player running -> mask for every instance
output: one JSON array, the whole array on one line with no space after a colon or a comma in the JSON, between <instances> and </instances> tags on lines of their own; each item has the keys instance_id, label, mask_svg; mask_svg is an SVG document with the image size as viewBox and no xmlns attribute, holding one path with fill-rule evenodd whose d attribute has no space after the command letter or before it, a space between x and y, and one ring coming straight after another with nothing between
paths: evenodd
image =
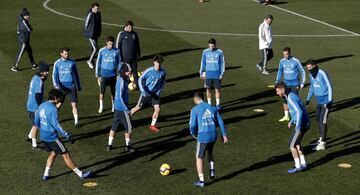
<instances>
[{"instance_id":1,"label":"player running","mask_svg":"<svg viewBox=\"0 0 360 195\"><path fill-rule=\"evenodd\" d=\"M125 139L126 147L125 151L128 152L134 152L134 150L131 145L130 139L131 139L132 128L132 124L131 119L129 115L130 114L130 110L128 108L128 81L127 81L131 73L131 69L129 65L125 64L124 63L120 71L120 74L117 79L116 84L116 91L114 99L114 121L111 129L109 133L109 137L108 141L107 150L108 151L112 150L112 145L115 134L119 129L119 125L120 127L121 123L125 130Z\"/></svg>"},{"instance_id":2,"label":"player running","mask_svg":"<svg viewBox=\"0 0 360 195\"><path fill-rule=\"evenodd\" d=\"M283 82L280 82L275 85L276 92L278 96L286 98L288 105L289 111L291 115L291 120L288 124L288 128L291 128L291 126L295 125L295 129L290 138L289 143L289 147L293 157L295 164L295 168L292 168L287 171L290 174L306 170L307 169L307 165L305 160L305 156L301 146L301 141L304 135L310 127L310 122L305 106L301 100L295 92L288 88Z\"/></svg>"},{"instance_id":3,"label":"player running","mask_svg":"<svg viewBox=\"0 0 360 195\"><path fill-rule=\"evenodd\" d=\"M265 75L269 75L271 73L269 73L266 68L268 60L269 61L273 58L273 54L272 45L273 44L272 31L271 25L273 20L273 16L271 15L267 15L264 20L263 23L260 24L259 29L258 35L259 41L259 50L261 51L262 57L261 61L255 66Z\"/></svg>"},{"instance_id":4,"label":"player running","mask_svg":"<svg viewBox=\"0 0 360 195\"><path fill-rule=\"evenodd\" d=\"M211 90L215 88L216 107L219 111L221 109L220 102L221 94L220 90L221 86L221 81L223 78L225 70L225 61L223 51L217 48L216 47L216 40L212 37L208 42L208 44L209 48L204 50L202 54L202 56L199 74L200 74L200 78L204 80L205 78L205 82L204 86L206 89L207 102L211 105Z\"/></svg>"},{"instance_id":5,"label":"player running","mask_svg":"<svg viewBox=\"0 0 360 195\"><path fill-rule=\"evenodd\" d=\"M306 79L305 72L299 60L291 55L291 50L288 46L283 49L283 56L284 58L280 60L279 65L277 76L275 83L275 84L279 83L282 79L282 77L285 77L283 81L289 89L291 89L294 93L298 94L298 89L303 89ZM279 119L279 122L290 121L289 111L286 99L284 97L283 99L283 104L284 114L283 118ZM299 82L299 75L301 79L301 82Z\"/></svg>"},{"instance_id":6,"label":"player running","mask_svg":"<svg viewBox=\"0 0 360 195\"><path fill-rule=\"evenodd\" d=\"M317 117L318 126L320 137L316 145L313 149L318 151L321 150L325 150L326 146L327 123L328 115L330 111L333 101L333 89L331 81L327 73L318 67L317 63L312 58L306 62L307 69L310 74L310 86L309 91L306 102L306 106L308 107L312 96L315 96L318 102L316 115Z\"/></svg>"},{"instance_id":7,"label":"player running","mask_svg":"<svg viewBox=\"0 0 360 195\"><path fill-rule=\"evenodd\" d=\"M106 46L100 49L99 52L97 60L96 67L95 75L98 80L100 87L99 101L100 105L99 108L98 113L102 113L103 111L103 107L104 95L106 90L106 86L110 86L111 91L112 111L113 113L114 111L114 100L116 80L116 76L119 68L121 67L120 65L121 59L121 55L118 49L113 47L114 42L114 38L112 36L108 36L110 37L107 37Z\"/></svg>"},{"instance_id":8,"label":"player running","mask_svg":"<svg viewBox=\"0 0 360 195\"><path fill-rule=\"evenodd\" d=\"M59 154L62 156L67 167L74 171L80 178L87 178L91 176L91 171L84 172L80 171L71 158L66 148L63 144L59 139L58 132L67 139L73 144L75 140L71 138L70 134L63 130L58 120L58 110L55 105L59 103L62 96L62 92L56 89L52 89L49 93L49 101L46 101L41 104L36 112L35 117L34 123L40 130L40 138L44 143L45 149L50 153L47 159L45 171L42 178L44 182L50 179L50 169L54 162L57 155Z\"/></svg>"},{"instance_id":9,"label":"player running","mask_svg":"<svg viewBox=\"0 0 360 195\"><path fill-rule=\"evenodd\" d=\"M190 128L190 134L197 140L196 161L196 165L199 178L199 181L194 182L194 185L200 187L204 187L205 183L203 171L203 159L207 153L207 155L210 166L210 179L214 179L215 177L213 150L214 145L217 139L216 124L220 127L223 140L224 144L228 142L227 133L225 128L224 123L219 113L216 108L207 103L203 102L204 96L202 92L196 92L193 99L196 106L192 108L190 116L190 120L189 124Z\"/></svg>"},{"instance_id":10,"label":"player running","mask_svg":"<svg viewBox=\"0 0 360 195\"><path fill-rule=\"evenodd\" d=\"M29 12L25 7L20 14L18 18L18 30L17 28L18 39L19 45L20 47L18 52L14 63L11 69L14 73L15 72L19 71L18 65L23 54L26 49L27 52L33 69L36 69L38 66L35 62L33 55L32 48L30 44L30 35L33 30L33 29L29 22L30 16Z\"/></svg>"},{"instance_id":11,"label":"player running","mask_svg":"<svg viewBox=\"0 0 360 195\"><path fill-rule=\"evenodd\" d=\"M49 68L48 64L43 61L40 61L39 64L38 72L32 77L29 89L28 96L27 105L27 109L31 123L32 127L27 137L26 136L26 141L31 142L32 144L32 149L34 150L38 149L37 144L37 129L35 125L33 125L35 116L35 112L36 112L39 106L43 101L44 93L44 83L48 76Z\"/></svg>"},{"instance_id":12,"label":"player running","mask_svg":"<svg viewBox=\"0 0 360 195\"><path fill-rule=\"evenodd\" d=\"M77 96L78 91L81 91L81 87L80 80L76 64L73 60L69 58L69 53L70 49L66 47L63 48L61 48L60 53L61 58L57 60L54 64L52 76L53 80L53 84L54 88L62 90L64 94L60 102L57 106L60 109L65 100L67 94L68 96L69 94L71 103L73 116L74 116L74 124L76 128L80 128L78 117L78 107L77 109L78 94Z\"/></svg>"},{"instance_id":13,"label":"player running","mask_svg":"<svg viewBox=\"0 0 360 195\"><path fill-rule=\"evenodd\" d=\"M101 13L99 10L99 4L95 2L91 5L91 8L89 9L84 21L85 22L84 27L84 29L85 37L89 39L91 46L91 52L89 60L88 59L87 63L90 69L94 69L93 60L95 56L98 51L98 39L101 35Z\"/></svg>"},{"instance_id":14,"label":"player running","mask_svg":"<svg viewBox=\"0 0 360 195\"><path fill-rule=\"evenodd\" d=\"M156 55L153 59L153 67L148 68L139 78L139 88L141 92L140 97L136 106L131 109L131 116L140 110L146 104L150 103L154 108L154 112L152 116L152 121L150 126L150 130L154 132L159 132L160 130L156 125L157 120L160 112L160 95L164 87L165 83L166 72L161 66L164 60L162 55Z\"/></svg>"}]
</instances>

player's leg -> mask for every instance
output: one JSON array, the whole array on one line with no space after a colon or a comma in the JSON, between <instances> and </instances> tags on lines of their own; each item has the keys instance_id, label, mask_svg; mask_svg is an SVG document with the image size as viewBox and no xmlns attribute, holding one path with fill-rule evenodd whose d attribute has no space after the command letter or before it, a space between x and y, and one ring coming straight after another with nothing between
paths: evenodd
<instances>
[{"instance_id":1,"label":"player's leg","mask_svg":"<svg viewBox=\"0 0 360 195\"><path fill-rule=\"evenodd\" d=\"M28 54L28 56L32 66L32 69L36 69L38 66L35 62L33 55L32 46L31 48L30 42L27 42L26 45L26 47L25 47Z\"/></svg>"},{"instance_id":2,"label":"player's leg","mask_svg":"<svg viewBox=\"0 0 360 195\"><path fill-rule=\"evenodd\" d=\"M89 172L91 171L84 172L79 169L71 158L69 153L67 152L60 155L62 156L67 167L73 171L81 178L85 178L89 177L91 173Z\"/></svg>"},{"instance_id":3,"label":"player's leg","mask_svg":"<svg viewBox=\"0 0 360 195\"><path fill-rule=\"evenodd\" d=\"M256 66L261 73L263 70L264 64L265 64L267 60L266 56L267 57L266 53L266 49L261 49L263 50L260 50L261 55L261 59L260 61Z\"/></svg>"},{"instance_id":4,"label":"player's leg","mask_svg":"<svg viewBox=\"0 0 360 195\"><path fill-rule=\"evenodd\" d=\"M89 68L93 69L94 68L93 61L95 60L93 60L97 51L98 48L97 43L94 39L89 39L91 47L91 51L89 61L88 59L87 63L89 67Z\"/></svg>"},{"instance_id":5,"label":"player's leg","mask_svg":"<svg viewBox=\"0 0 360 195\"><path fill-rule=\"evenodd\" d=\"M326 140L327 126L327 122L329 111L330 111L329 108L321 104L318 104L317 108L318 120L318 125L320 136L318 144L314 149L314 150L318 150L317 151L326 149Z\"/></svg>"},{"instance_id":6,"label":"player's leg","mask_svg":"<svg viewBox=\"0 0 360 195\"><path fill-rule=\"evenodd\" d=\"M204 175L203 170L203 159L205 155L206 147L206 143L203 143L197 142L196 157L196 166L199 179L199 181L194 182L194 185L200 187L204 187L205 185Z\"/></svg>"},{"instance_id":7,"label":"player's leg","mask_svg":"<svg viewBox=\"0 0 360 195\"><path fill-rule=\"evenodd\" d=\"M287 103L286 97L285 99L283 96L282 100L283 98L283 105L284 115L280 120L279 118L279 122L286 122L290 121L289 110Z\"/></svg>"},{"instance_id":8,"label":"player's leg","mask_svg":"<svg viewBox=\"0 0 360 195\"><path fill-rule=\"evenodd\" d=\"M157 132L161 130L156 126L156 123L161 109L160 108L160 104L155 104L154 106L153 104L154 110L152 117L152 121L150 127L150 128L153 132Z\"/></svg>"},{"instance_id":9,"label":"player's leg","mask_svg":"<svg viewBox=\"0 0 360 195\"><path fill-rule=\"evenodd\" d=\"M99 102L99 108L98 113L102 113L103 111L104 93L105 95L107 80L109 80L105 77L102 77L102 80L100 82L100 87Z\"/></svg>"},{"instance_id":10,"label":"player's leg","mask_svg":"<svg viewBox=\"0 0 360 195\"><path fill-rule=\"evenodd\" d=\"M146 97L144 96L140 93L140 96L137 103L135 107L131 109L130 113L130 117L131 116L140 110L141 110L141 109L144 105L148 103L149 99L149 97L151 101L151 96Z\"/></svg>"},{"instance_id":11,"label":"player's leg","mask_svg":"<svg viewBox=\"0 0 360 195\"><path fill-rule=\"evenodd\" d=\"M272 50L270 49L264 49L264 59L262 69L263 69L262 73L265 75L269 75L270 74L267 70L266 68L267 66L268 61L271 59L273 54L272 55Z\"/></svg>"},{"instance_id":12,"label":"player's leg","mask_svg":"<svg viewBox=\"0 0 360 195\"><path fill-rule=\"evenodd\" d=\"M75 88L71 90L70 95L72 110L72 111L74 118L74 124L76 128L80 128L79 119L78 109L77 104L78 100L77 91Z\"/></svg>"},{"instance_id":13,"label":"player's leg","mask_svg":"<svg viewBox=\"0 0 360 195\"><path fill-rule=\"evenodd\" d=\"M114 100L116 88L116 76L111 78L110 77L109 86L110 84L111 94L112 108L112 112L114 112Z\"/></svg>"},{"instance_id":14,"label":"player's leg","mask_svg":"<svg viewBox=\"0 0 360 195\"><path fill-rule=\"evenodd\" d=\"M123 125L125 130L124 134L126 147L125 151L128 152L133 152L136 150L132 147L131 142L132 124L131 118L130 118L129 114L125 111L124 111L120 113L121 115L121 122Z\"/></svg>"},{"instance_id":15,"label":"player's leg","mask_svg":"<svg viewBox=\"0 0 360 195\"><path fill-rule=\"evenodd\" d=\"M32 126L30 131L27 137L26 136L26 141L30 142L31 144L32 142L32 148L35 149L37 148L37 142L36 138L37 132L37 127L33 125L34 120L35 116L35 112L28 112L29 114L30 121Z\"/></svg>"},{"instance_id":16,"label":"player's leg","mask_svg":"<svg viewBox=\"0 0 360 195\"><path fill-rule=\"evenodd\" d=\"M215 90L216 106L217 110L220 110L221 108L220 104L221 92L221 80L219 79L215 79L213 82Z\"/></svg>"},{"instance_id":17,"label":"player's leg","mask_svg":"<svg viewBox=\"0 0 360 195\"><path fill-rule=\"evenodd\" d=\"M207 101L209 105L210 104L211 106L211 91L212 83L212 79L205 79L204 86L204 87L206 90Z\"/></svg>"},{"instance_id":18,"label":"player's leg","mask_svg":"<svg viewBox=\"0 0 360 195\"><path fill-rule=\"evenodd\" d=\"M64 104L66 97L68 93L66 90L62 89L60 90L63 92L63 96L61 98L59 103L57 105L56 103L56 107L58 108L59 111L61 109L63 104Z\"/></svg>"},{"instance_id":19,"label":"player's leg","mask_svg":"<svg viewBox=\"0 0 360 195\"><path fill-rule=\"evenodd\" d=\"M302 149L301 144L297 144L296 147L297 151L299 155L300 161L300 166L302 170L306 170L307 168L307 164L306 162L304 153Z\"/></svg>"},{"instance_id":20,"label":"player's leg","mask_svg":"<svg viewBox=\"0 0 360 195\"><path fill-rule=\"evenodd\" d=\"M108 151L112 150L112 146L115 134L118 129L121 122L121 114L120 114L121 112L117 110L115 110L114 113L114 120L113 124L109 133L108 142L107 149L106 147L107 151Z\"/></svg>"},{"instance_id":21,"label":"player's leg","mask_svg":"<svg viewBox=\"0 0 360 195\"><path fill-rule=\"evenodd\" d=\"M46 180L50 179L50 170L54 162L56 157L56 153L53 151L52 150L49 154L48 158L47 158L45 170L43 176L42 180L43 179L44 181L48 181Z\"/></svg>"},{"instance_id":22,"label":"player's leg","mask_svg":"<svg viewBox=\"0 0 360 195\"><path fill-rule=\"evenodd\" d=\"M19 50L16 56L15 61L11 69L12 71L17 72L19 70L18 65L20 61L21 57L23 54L25 50L26 44L24 43L19 43Z\"/></svg>"},{"instance_id":23,"label":"player's leg","mask_svg":"<svg viewBox=\"0 0 360 195\"><path fill-rule=\"evenodd\" d=\"M134 79L134 81L136 85L137 88L138 84L138 80L139 76L138 75L137 64L137 60L135 59L129 62L130 63L130 67L131 67Z\"/></svg>"},{"instance_id":24,"label":"player's leg","mask_svg":"<svg viewBox=\"0 0 360 195\"><path fill-rule=\"evenodd\" d=\"M215 142L211 142L213 143L208 143L206 148L208 160L210 166L209 175L210 179L214 179L215 178L215 174L214 161L213 150Z\"/></svg>"},{"instance_id":25,"label":"player's leg","mask_svg":"<svg viewBox=\"0 0 360 195\"><path fill-rule=\"evenodd\" d=\"M296 145L298 141L298 139L301 135L301 133L297 131L294 131L290 138L289 143L289 148L291 152L295 165L295 168L292 168L288 170L288 173L293 174L291 173L295 173L301 171L300 164L300 160L297 148L296 149Z\"/></svg>"}]
</instances>

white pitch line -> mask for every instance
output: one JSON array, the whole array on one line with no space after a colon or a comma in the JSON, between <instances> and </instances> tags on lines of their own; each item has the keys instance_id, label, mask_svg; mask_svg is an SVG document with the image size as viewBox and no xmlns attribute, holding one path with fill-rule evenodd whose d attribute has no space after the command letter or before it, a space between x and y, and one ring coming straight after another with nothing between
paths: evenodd
<instances>
[{"instance_id":1,"label":"white pitch line","mask_svg":"<svg viewBox=\"0 0 360 195\"><path fill-rule=\"evenodd\" d=\"M283 8L272 5L267 5L273 8L278 9L285 12L301 17L318 23L334 28L338 30L352 34L354 36L360 36L360 34L354 32L331 24L315 19L301 14L297 13L293 11L288 10ZM255 0L253 0L253 1L259 3Z\"/></svg>"},{"instance_id":2,"label":"white pitch line","mask_svg":"<svg viewBox=\"0 0 360 195\"><path fill-rule=\"evenodd\" d=\"M185 34L193 34L208 35L212 35L233 36L239 36L256 37L259 35L257 34L248 34L228 33L210 32L192 31L176 30L160 29L141 27L134 27L135 29L151 31L162 32L180 33ZM329 35L274 35L272 36L281 37L346 37L359 36L359 35L355 33L356 34L349 34ZM69 15L55 10L51 8L47 5L51 0L47 0L43 3L43 7L49 11L62 16L74 19L83 21L85 19L78 17ZM110 26L121 27L123 27L123 25L116 24L112 23L102 22L102 24Z\"/></svg>"}]
</instances>

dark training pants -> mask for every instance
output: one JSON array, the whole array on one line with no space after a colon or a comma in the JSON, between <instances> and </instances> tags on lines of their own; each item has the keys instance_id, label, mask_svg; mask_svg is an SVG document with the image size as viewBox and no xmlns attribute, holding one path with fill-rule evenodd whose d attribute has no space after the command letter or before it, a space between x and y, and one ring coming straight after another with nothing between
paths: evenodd
<instances>
[{"instance_id":1,"label":"dark training pants","mask_svg":"<svg viewBox=\"0 0 360 195\"><path fill-rule=\"evenodd\" d=\"M19 50L16 57L13 67L18 68L18 65L23 54L26 49L27 52L32 66L33 65L35 64L35 61L33 55L32 48L29 41L28 41L24 43L19 43Z\"/></svg>"},{"instance_id":2,"label":"dark training pants","mask_svg":"<svg viewBox=\"0 0 360 195\"><path fill-rule=\"evenodd\" d=\"M93 62L93 60L95 56L95 55L98 51L99 49L98 44L98 40L97 38L95 39L89 39L91 46L91 52L90 56L89 61Z\"/></svg>"},{"instance_id":3,"label":"dark training pants","mask_svg":"<svg viewBox=\"0 0 360 195\"><path fill-rule=\"evenodd\" d=\"M327 127L327 123L328 115L330 111L330 105L318 104L317 107L316 117L317 119L319 132L320 134L321 141L325 142L326 141Z\"/></svg>"},{"instance_id":4,"label":"dark training pants","mask_svg":"<svg viewBox=\"0 0 360 195\"><path fill-rule=\"evenodd\" d=\"M137 87L138 85L138 77L139 79L137 68L137 59L132 59L134 60L124 60L125 63L129 64L132 70L133 78L134 76L134 81Z\"/></svg>"},{"instance_id":5,"label":"dark training pants","mask_svg":"<svg viewBox=\"0 0 360 195\"><path fill-rule=\"evenodd\" d=\"M273 57L273 51L274 50L270 49L265 48L265 49L260 50L262 57L261 61L257 64L260 66L264 69L266 69L267 62L271 60Z\"/></svg>"}]
</instances>

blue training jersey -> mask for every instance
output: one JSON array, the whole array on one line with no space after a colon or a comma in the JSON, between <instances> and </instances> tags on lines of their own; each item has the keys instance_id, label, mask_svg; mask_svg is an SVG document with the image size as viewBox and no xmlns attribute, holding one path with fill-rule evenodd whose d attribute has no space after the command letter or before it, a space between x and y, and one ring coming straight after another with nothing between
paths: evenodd
<instances>
[{"instance_id":1,"label":"blue training jersey","mask_svg":"<svg viewBox=\"0 0 360 195\"><path fill-rule=\"evenodd\" d=\"M219 49L212 50L208 48L203 51L202 56L199 74L202 75L204 71L205 73L206 71L206 79L219 79L219 77L223 77L225 70L225 62L224 58L223 51Z\"/></svg>"},{"instance_id":2,"label":"blue training jersey","mask_svg":"<svg viewBox=\"0 0 360 195\"><path fill-rule=\"evenodd\" d=\"M304 104L301 100L298 95L293 92L291 92L286 96L285 96L288 103L289 112L291 116L291 123L296 125L295 127L295 131L300 131L304 128L308 129L310 126L310 121L307 113L306 108Z\"/></svg>"},{"instance_id":3,"label":"blue training jersey","mask_svg":"<svg viewBox=\"0 0 360 195\"><path fill-rule=\"evenodd\" d=\"M119 72L120 67L119 62L120 64L121 60L120 50L116 48L109 49L106 47L104 47L99 50L96 66L95 76L98 77L112 77L116 76L117 72L118 70Z\"/></svg>"},{"instance_id":4,"label":"blue training jersey","mask_svg":"<svg viewBox=\"0 0 360 195\"><path fill-rule=\"evenodd\" d=\"M116 88L114 100L114 109L120 111L124 111L128 112L129 111L128 106L128 82L125 80L120 76L117 79L116 84Z\"/></svg>"},{"instance_id":5,"label":"blue training jersey","mask_svg":"<svg viewBox=\"0 0 360 195\"><path fill-rule=\"evenodd\" d=\"M284 79L284 83L289 87L295 87L300 85L300 84L304 85L306 80L306 77L305 72L299 60L294 57L290 57L289 59L284 58L280 60L279 65L276 81L276 84L280 82L282 78L283 75ZM299 74L301 79L301 84L299 81Z\"/></svg>"},{"instance_id":6,"label":"blue training jersey","mask_svg":"<svg viewBox=\"0 0 360 195\"><path fill-rule=\"evenodd\" d=\"M42 79L37 75L34 75L31 80L29 89L28 94L27 107L27 111L31 112L35 112L38 108L39 105L38 104L35 97L36 93L42 94L41 95L41 99L43 99L44 91L44 87Z\"/></svg>"},{"instance_id":7,"label":"blue training jersey","mask_svg":"<svg viewBox=\"0 0 360 195\"><path fill-rule=\"evenodd\" d=\"M190 123L189 121L190 131L191 135L197 135L198 139L197 137L198 142L203 143L208 143L216 141L217 137L216 126L216 124L218 124L221 130L221 132L222 136L226 136L227 134L224 123L219 113L216 109L216 108L204 102L202 102L192 108L190 116Z\"/></svg>"},{"instance_id":8,"label":"blue training jersey","mask_svg":"<svg viewBox=\"0 0 360 195\"><path fill-rule=\"evenodd\" d=\"M307 102L308 100L309 102L314 94L318 102L318 104L328 104L333 102L333 89L331 81L328 76L326 72L320 69L319 69L315 79L310 73L310 85L309 92L307 98Z\"/></svg>"},{"instance_id":9,"label":"blue training jersey","mask_svg":"<svg viewBox=\"0 0 360 195\"><path fill-rule=\"evenodd\" d=\"M154 67L150 67L140 76L138 81L140 91L144 96L148 96L152 94L153 93L155 93L159 96L164 87L165 83L166 72L165 71L163 68L160 68L159 71L155 70L155 68Z\"/></svg>"},{"instance_id":10,"label":"blue training jersey","mask_svg":"<svg viewBox=\"0 0 360 195\"><path fill-rule=\"evenodd\" d=\"M80 80L76 64L73 60L69 59L65 60L61 58L54 63L53 74L52 73L53 83L54 87L58 89L61 88L66 88L71 89L76 87L79 91L81 88Z\"/></svg>"},{"instance_id":11,"label":"blue training jersey","mask_svg":"<svg viewBox=\"0 0 360 195\"><path fill-rule=\"evenodd\" d=\"M58 110L54 104L48 101L46 101L41 104L36 112L34 121L34 125L36 125L40 130L40 139L47 142L52 142L58 139L59 138L58 133L65 137L67 137L70 135L64 130L63 130L58 120Z\"/></svg>"}]
</instances>

